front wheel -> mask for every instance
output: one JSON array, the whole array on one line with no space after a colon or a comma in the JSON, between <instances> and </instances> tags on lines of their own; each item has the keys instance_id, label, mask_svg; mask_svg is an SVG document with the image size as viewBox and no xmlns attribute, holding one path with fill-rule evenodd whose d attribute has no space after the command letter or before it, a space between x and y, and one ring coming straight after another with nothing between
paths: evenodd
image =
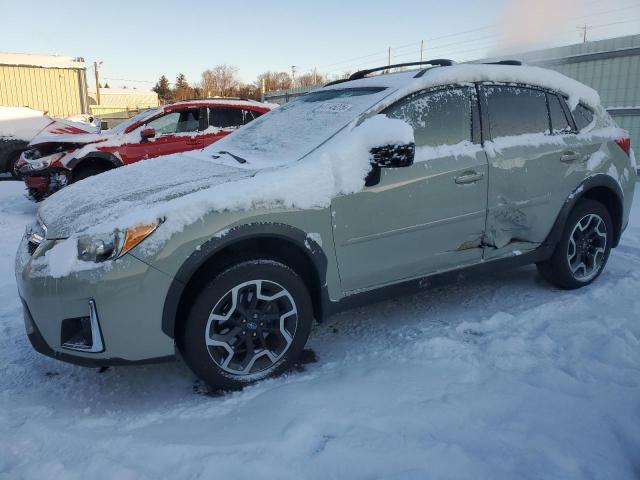
<instances>
[{"instance_id":1,"label":"front wheel","mask_svg":"<svg viewBox=\"0 0 640 480\"><path fill-rule=\"evenodd\" d=\"M293 270L281 263L271 260L255 260L242 262L223 271L205 286L195 300L179 338L179 347L187 365L211 387L224 390L237 390L250 383L285 372L292 367L302 352L310 332L313 316L311 299L303 281Z\"/></svg>"},{"instance_id":2,"label":"front wheel","mask_svg":"<svg viewBox=\"0 0 640 480\"><path fill-rule=\"evenodd\" d=\"M613 241L613 225L610 213L606 207L599 202L589 199L583 199L577 204L568 217L562 237L550 259L537 265L542 276L547 280L557 286L567 289L574 289L582 287L591 283L601 274L608 260Z\"/></svg>"}]
</instances>

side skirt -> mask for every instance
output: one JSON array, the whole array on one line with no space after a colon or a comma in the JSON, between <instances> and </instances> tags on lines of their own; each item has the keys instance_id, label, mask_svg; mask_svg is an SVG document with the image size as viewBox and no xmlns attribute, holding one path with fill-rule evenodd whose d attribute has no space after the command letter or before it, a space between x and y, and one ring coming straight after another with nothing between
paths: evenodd
<instances>
[{"instance_id":1,"label":"side skirt","mask_svg":"<svg viewBox=\"0 0 640 480\"><path fill-rule=\"evenodd\" d=\"M527 265L537 263L549 259L553 253L555 245L544 244L533 251L521 255L508 257L489 261L463 268L429 275L415 279L347 296L336 302L329 299L325 292L323 306L324 319L334 314L357 307L398 297L417 293L429 289L492 272L512 269Z\"/></svg>"}]
</instances>

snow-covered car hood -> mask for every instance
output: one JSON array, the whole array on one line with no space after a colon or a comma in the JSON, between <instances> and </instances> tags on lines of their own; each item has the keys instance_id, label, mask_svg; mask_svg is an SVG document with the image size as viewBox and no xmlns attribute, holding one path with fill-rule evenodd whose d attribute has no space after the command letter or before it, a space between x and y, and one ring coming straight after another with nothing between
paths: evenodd
<instances>
[{"instance_id":1,"label":"snow-covered car hood","mask_svg":"<svg viewBox=\"0 0 640 480\"><path fill-rule=\"evenodd\" d=\"M127 215L142 209L152 210L155 205L204 189L255 175L255 170L238 168L233 166L216 163L209 157L200 153L185 153L158 158L115 169L71 185L45 200L40 207L38 215L47 228L47 238L65 238L82 232L94 226L125 223Z\"/></svg>"},{"instance_id":2,"label":"snow-covered car hood","mask_svg":"<svg viewBox=\"0 0 640 480\"><path fill-rule=\"evenodd\" d=\"M40 145L45 143L56 142L65 143L84 144L98 141L106 139L108 136L101 133L99 127L90 124L71 121L63 119L51 118L51 123L34 136L30 143L30 146Z\"/></svg>"}]
</instances>

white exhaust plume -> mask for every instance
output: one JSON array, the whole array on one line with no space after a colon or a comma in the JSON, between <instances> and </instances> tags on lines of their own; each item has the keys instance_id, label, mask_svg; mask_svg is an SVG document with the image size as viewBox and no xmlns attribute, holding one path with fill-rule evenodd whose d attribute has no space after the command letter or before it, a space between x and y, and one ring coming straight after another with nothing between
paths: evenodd
<instances>
[{"instance_id":1,"label":"white exhaust plume","mask_svg":"<svg viewBox=\"0 0 640 480\"><path fill-rule=\"evenodd\" d=\"M577 25L576 14L582 11L584 0L537 0L533 2L528 0L510 0L504 13L501 36L498 46L493 54L502 55L514 52L518 52L551 46L575 30L577 38L578 33L575 29Z\"/></svg>"}]
</instances>

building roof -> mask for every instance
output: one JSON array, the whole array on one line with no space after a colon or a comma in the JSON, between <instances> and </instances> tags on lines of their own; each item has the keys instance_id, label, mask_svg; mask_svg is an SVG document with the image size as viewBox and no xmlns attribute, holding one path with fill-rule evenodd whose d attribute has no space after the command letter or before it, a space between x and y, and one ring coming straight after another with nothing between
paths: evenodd
<instances>
[{"instance_id":1,"label":"building roof","mask_svg":"<svg viewBox=\"0 0 640 480\"><path fill-rule=\"evenodd\" d=\"M7 65L24 66L50 68L81 69L85 69L85 63L83 58L79 57L75 57L55 55L48 55L21 53L4 53L0 52L0 65Z\"/></svg>"}]
</instances>

